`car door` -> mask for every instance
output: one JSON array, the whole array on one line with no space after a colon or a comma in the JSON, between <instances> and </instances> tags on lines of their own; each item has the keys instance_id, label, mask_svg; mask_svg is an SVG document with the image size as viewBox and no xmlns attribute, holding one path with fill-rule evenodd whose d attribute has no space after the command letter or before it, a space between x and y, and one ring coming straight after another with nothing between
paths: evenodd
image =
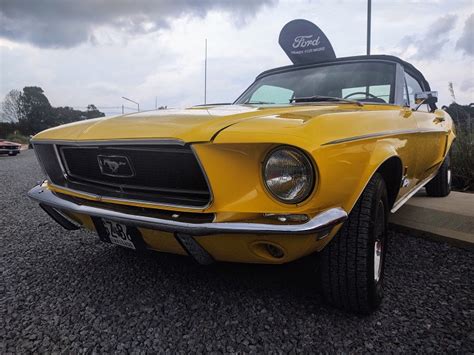
<instances>
[{"instance_id":1,"label":"car door","mask_svg":"<svg viewBox=\"0 0 474 355\"><path fill-rule=\"evenodd\" d=\"M410 106L413 111L413 116L417 124L418 130L415 137L417 149L416 175L418 180L426 179L436 171L443 159L448 133L446 125L442 118L431 112L428 105L419 105L415 103L415 94L424 91L421 85L414 77L405 72L405 77L407 90L407 94Z\"/></svg>"}]
</instances>

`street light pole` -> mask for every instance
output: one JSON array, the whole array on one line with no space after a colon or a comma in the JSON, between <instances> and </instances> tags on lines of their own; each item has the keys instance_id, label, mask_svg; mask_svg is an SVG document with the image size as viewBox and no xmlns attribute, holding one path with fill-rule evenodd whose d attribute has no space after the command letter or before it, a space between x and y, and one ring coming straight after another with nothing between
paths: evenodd
<instances>
[{"instance_id":1,"label":"street light pole","mask_svg":"<svg viewBox=\"0 0 474 355\"><path fill-rule=\"evenodd\" d=\"M122 98L133 103L137 105L137 111L140 112L140 104L137 102L126 97L121 96L123 97Z\"/></svg>"},{"instance_id":2,"label":"street light pole","mask_svg":"<svg viewBox=\"0 0 474 355\"><path fill-rule=\"evenodd\" d=\"M371 0L368 0L367 9L367 55L370 55L371 39Z\"/></svg>"},{"instance_id":3,"label":"street light pole","mask_svg":"<svg viewBox=\"0 0 474 355\"><path fill-rule=\"evenodd\" d=\"M208 103L207 102L207 37L205 40L205 54L204 71L205 69L204 78L204 104Z\"/></svg>"}]
</instances>

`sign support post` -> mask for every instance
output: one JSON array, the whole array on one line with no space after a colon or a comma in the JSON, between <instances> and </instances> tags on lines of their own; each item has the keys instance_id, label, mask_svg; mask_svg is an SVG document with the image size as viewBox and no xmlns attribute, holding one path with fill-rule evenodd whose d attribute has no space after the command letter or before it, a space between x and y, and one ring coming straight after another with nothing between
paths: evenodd
<instances>
[{"instance_id":1,"label":"sign support post","mask_svg":"<svg viewBox=\"0 0 474 355\"><path fill-rule=\"evenodd\" d=\"M205 53L204 70L204 104L208 103L207 102L207 37L205 40Z\"/></svg>"},{"instance_id":2,"label":"sign support post","mask_svg":"<svg viewBox=\"0 0 474 355\"><path fill-rule=\"evenodd\" d=\"M371 0L368 0L367 9L367 55L370 55L371 48Z\"/></svg>"}]
</instances>

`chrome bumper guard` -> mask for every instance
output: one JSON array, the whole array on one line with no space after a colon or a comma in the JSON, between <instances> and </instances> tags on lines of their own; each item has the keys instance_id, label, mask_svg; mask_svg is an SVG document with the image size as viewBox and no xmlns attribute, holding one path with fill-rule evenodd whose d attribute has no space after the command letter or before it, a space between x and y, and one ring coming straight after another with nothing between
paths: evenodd
<instances>
[{"instance_id":1,"label":"chrome bumper guard","mask_svg":"<svg viewBox=\"0 0 474 355\"><path fill-rule=\"evenodd\" d=\"M347 214L343 209L338 207L329 209L318 214L307 222L299 224L276 224L232 222L193 223L163 219L126 213L85 205L78 204L60 197L48 189L39 185L28 191L28 196L42 205L56 209L81 214L108 219L120 223L161 231L187 234L193 236L200 236L217 234L288 234L305 235L327 230L336 225L341 223L347 218Z\"/></svg>"}]
</instances>

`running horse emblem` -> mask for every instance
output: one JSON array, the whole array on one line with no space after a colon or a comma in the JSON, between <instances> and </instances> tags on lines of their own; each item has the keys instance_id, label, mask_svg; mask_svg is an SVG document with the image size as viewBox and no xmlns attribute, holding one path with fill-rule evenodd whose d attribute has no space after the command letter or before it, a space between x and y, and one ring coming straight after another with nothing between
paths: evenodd
<instances>
[{"instance_id":1,"label":"running horse emblem","mask_svg":"<svg viewBox=\"0 0 474 355\"><path fill-rule=\"evenodd\" d=\"M133 170L129 161L127 157L123 156L108 156L98 155L98 159L100 170L103 175L115 176L124 177L130 177L134 175Z\"/></svg>"},{"instance_id":2,"label":"running horse emblem","mask_svg":"<svg viewBox=\"0 0 474 355\"><path fill-rule=\"evenodd\" d=\"M103 162L103 163L112 173L116 173L120 167L121 166L126 165L126 163L122 161L116 161L108 159L104 159Z\"/></svg>"}]
</instances>

